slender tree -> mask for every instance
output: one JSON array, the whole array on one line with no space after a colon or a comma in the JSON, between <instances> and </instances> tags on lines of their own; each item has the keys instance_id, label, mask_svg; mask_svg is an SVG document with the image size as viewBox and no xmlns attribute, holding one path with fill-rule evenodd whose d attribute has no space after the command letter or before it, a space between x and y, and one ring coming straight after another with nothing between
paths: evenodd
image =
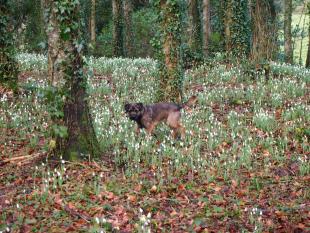
<instances>
[{"instance_id":1,"label":"slender tree","mask_svg":"<svg viewBox=\"0 0 310 233\"><path fill-rule=\"evenodd\" d=\"M310 68L310 23L309 21L308 28L308 48L306 62L306 68ZM310 17L310 3L307 4L308 14L309 19Z\"/></svg>"},{"instance_id":2,"label":"slender tree","mask_svg":"<svg viewBox=\"0 0 310 233\"><path fill-rule=\"evenodd\" d=\"M122 4L122 0L112 0L113 20L113 52L114 56L124 56L124 52L123 43L124 39L123 38L123 17Z\"/></svg>"},{"instance_id":3,"label":"slender tree","mask_svg":"<svg viewBox=\"0 0 310 233\"><path fill-rule=\"evenodd\" d=\"M124 16L124 42L125 46L124 47L125 51L125 55L128 57L132 57L133 55L134 38L133 34L132 25L132 20L133 4L132 0L126 0L123 2Z\"/></svg>"},{"instance_id":4,"label":"slender tree","mask_svg":"<svg viewBox=\"0 0 310 233\"><path fill-rule=\"evenodd\" d=\"M210 13L210 0L203 0L203 47L204 55L207 56L208 56L209 50L209 40L211 32L211 28Z\"/></svg>"},{"instance_id":5,"label":"slender tree","mask_svg":"<svg viewBox=\"0 0 310 233\"><path fill-rule=\"evenodd\" d=\"M81 41L80 4L79 0L69 0L65 1L61 0L55 0L57 11L57 19L59 20L60 36L60 41L64 44L65 50L64 48L65 55L63 63L65 84L62 92L65 98L63 105L64 116L63 117L63 123L67 131L67 137L57 137L57 147L67 160L73 160L80 159L84 155L97 156L99 153L99 145L96 137L88 104L86 91L87 83L87 79L83 71L84 59L83 61L82 53L84 46L83 42Z\"/></svg>"},{"instance_id":6,"label":"slender tree","mask_svg":"<svg viewBox=\"0 0 310 233\"><path fill-rule=\"evenodd\" d=\"M202 52L202 37L200 17L200 13L198 3L200 2L197 0L188 0L188 5L189 25L189 45L193 52L200 53Z\"/></svg>"},{"instance_id":7,"label":"slender tree","mask_svg":"<svg viewBox=\"0 0 310 233\"><path fill-rule=\"evenodd\" d=\"M90 25L91 43L94 48L96 44L96 0L91 0L91 10Z\"/></svg>"},{"instance_id":8,"label":"slender tree","mask_svg":"<svg viewBox=\"0 0 310 233\"><path fill-rule=\"evenodd\" d=\"M292 0L285 0L284 5L285 5L284 20L284 46L285 62L289 63L293 63L293 58L292 39L291 27L292 21Z\"/></svg>"},{"instance_id":9,"label":"slender tree","mask_svg":"<svg viewBox=\"0 0 310 233\"><path fill-rule=\"evenodd\" d=\"M10 21L10 8L8 0L2 0L0 6L0 83L1 83L11 89L15 92L17 92L17 88L18 72L17 63L14 57L14 47L13 32L12 25Z\"/></svg>"},{"instance_id":10,"label":"slender tree","mask_svg":"<svg viewBox=\"0 0 310 233\"><path fill-rule=\"evenodd\" d=\"M275 5L273 0L253 0L250 7L252 23L252 39L251 56L253 60L259 62L263 60L271 60L275 59L278 51L277 36L277 25Z\"/></svg>"},{"instance_id":11,"label":"slender tree","mask_svg":"<svg viewBox=\"0 0 310 233\"><path fill-rule=\"evenodd\" d=\"M158 101L167 101L180 102L182 98L182 89L183 71L181 58L180 51L181 40L180 36L181 32L180 13L181 13L180 0L161 0L155 2L155 6L157 7L158 11L160 27L159 38L156 44L160 44L158 53L158 57L160 68L160 86L158 94Z\"/></svg>"}]
</instances>

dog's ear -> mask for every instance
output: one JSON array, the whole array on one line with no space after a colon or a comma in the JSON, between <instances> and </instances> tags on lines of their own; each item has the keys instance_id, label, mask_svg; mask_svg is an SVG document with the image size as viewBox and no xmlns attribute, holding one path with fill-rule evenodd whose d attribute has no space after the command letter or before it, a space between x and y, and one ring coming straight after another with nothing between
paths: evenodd
<instances>
[{"instance_id":1,"label":"dog's ear","mask_svg":"<svg viewBox=\"0 0 310 233\"><path fill-rule=\"evenodd\" d=\"M129 111L130 109L130 104L127 102L125 102L124 107L125 111Z\"/></svg>"},{"instance_id":2,"label":"dog's ear","mask_svg":"<svg viewBox=\"0 0 310 233\"><path fill-rule=\"evenodd\" d=\"M137 106L139 110L141 110L145 107L143 107L143 103L137 103Z\"/></svg>"}]
</instances>

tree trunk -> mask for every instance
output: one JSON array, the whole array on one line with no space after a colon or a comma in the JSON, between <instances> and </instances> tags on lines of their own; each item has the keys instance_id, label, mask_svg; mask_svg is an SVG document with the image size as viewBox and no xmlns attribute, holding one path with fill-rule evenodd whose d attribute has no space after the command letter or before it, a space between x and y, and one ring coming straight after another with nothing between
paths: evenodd
<instances>
[{"instance_id":1,"label":"tree trunk","mask_svg":"<svg viewBox=\"0 0 310 233\"><path fill-rule=\"evenodd\" d=\"M251 7L251 17L253 22L252 35L252 39L251 58L257 62L276 59L276 57L278 50L277 37L276 14L275 8L273 0L266 0L262 1L255 0L257 1L253 1L253 5Z\"/></svg>"},{"instance_id":2,"label":"tree trunk","mask_svg":"<svg viewBox=\"0 0 310 233\"><path fill-rule=\"evenodd\" d=\"M123 39L123 23L122 4L122 0L112 0L113 20L113 55L117 57L124 56Z\"/></svg>"},{"instance_id":3,"label":"tree trunk","mask_svg":"<svg viewBox=\"0 0 310 233\"><path fill-rule=\"evenodd\" d=\"M81 37L80 24L80 14L79 4L76 4L76 0L69 0L61 3L61 7L64 7L68 10L63 13L59 10L58 15L60 20L61 36L60 38L65 47L65 55L63 63L64 64L65 86L63 92L67 94L64 103L64 116L63 121L67 131L67 137L57 137L57 145L66 160L75 160L80 159L88 155L92 157L98 156L100 151L98 142L95 133L87 99L87 94L86 90L87 84L87 78L84 73L83 68L84 63L82 56L83 45L80 41ZM79 28L75 26L79 24Z\"/></svg>"},{"instance_id":4,"label":"tree trunk","mask_svg":"<svg viewBox=\"0 0 310 233\"><path fill-rule=\"evenodd\" d=\"M230 54L232 50L232 42L231 29L233 21L232 16L233 18L232 5L232 4L231 0L227 0L225 6L225 16L224 21L225 27L224 31L225 37L225 48L227 53Z\"/></svg>"},{"instance_id":5,"label":"tree trunk","mask_svg":"<svg viewBox=\"0 0 310 233\"><path fill-rule=\"evenodd\" d=\"M189 18L189 45L192 51L197 53L201 53L202 51L202 35L201 31L200 14L198 4L198 0L188 0Z\"/></svg>"},{"instance_id":6,"label":"tree trunk","mask_svg":"<svg viewBox=\"0 0 310 233\"><path fill-rule=\"evenodd\" d=\"M310 23L309 21L308 28L308 48L306 62L306 68L310 68ZM310 17L310 4L309 2L307 6L308 10L308 17Z\"/></svg>"},{"instance_id":7,"label":"tree trunk","mask_svg":"<svg viewBox=\"0 0 310 233\"><path fill-rule=\"evenodd\" d=\"M226 51L229 56L232 55L237 58L241 59L248 56L250 48L250 29L248 9L248 0L225 0L222 6L225 10L225 16L224 21L225 27L224 31L225 37Z\"/></svg>"},{"instance_id":8,"label":"tree trunk","mask_svg":"<svg viewBox=\"0 0 310 233\"><path fill-rule=\"evenodd\" d=\"M181 34L180 21L180 7L176 0L172 1L166 0L160 0L160 9L162 17L160 24L161 35L162 51L160 58L160 87L158 99L161 101L165 101L180 102L182 98L182 93L181 89L183 76L183 70L181 62L180 47L181 43L180 32Z\"/></svg>"},{"instance_id":9,"label":"tree trunk","mask_svg":"<svg viewBox=\"0 0 310 233\"><path fill-rule=\"evenodd\" d=\"M0 6L0 83L14 91L16 94L18 89L17 87L18 75L18 65L15 59L14 48L13 32L12 25L10 21L10 11L9 5L7 0L3 0Z\"/></svg>"},{"instance_id":10,"label":"tree trunk","mask_svg":"<svg viewBox=\"0 0 310 233\"><path fill-rule=\"evenodd\" d=\"M293 62L293 58L292 39L291 27L292 19L292 0L285 0L285 4L284 23L284 46L285 62L288 63L292 64Z\"/></svg>"},{"instance_id":11,"label":"tree trunk","mask_svg":"<svg viewBox=\"0 0 310 233\"><path fill-rule=\"evenodd\" d=\"M124 31L125 49L125 55L128 57L132 57L133 55L133 50L134 38L132 28L132 17L133 5L132 0L126 0L123 2L124 6Z\"/></svg>"},{"instance_id":12,"label":"tree trunk","mask_svg":"<svg viewBox=\"0 0 310 233\"><path fill-rule=\"evenodd\" d=\"M63 82L63 74L61 68L61 59L64 55L63 56L63 51L60 44L60 32L59 25L57 20L56 9L55 1L50 0L46 0L45 3L45 9L47 9L47 12L45 20L46 21L46 25L49 25L46 29L48 45L48 78L50 85L54 86L55 87L59 85Z\"/></svg>"},{"instance_id":13,"label":"tree trunk","mask_svg":"<svg viewBox=\"0 0 310 233\"><path fill-rule=\"evenodd\" d=\"M91 3L91 10L90 25L91 39L91 43L93 47L94 50L96 43L96 0L92 0Z\"/></svg>"},{"instance_id":14,"label":"tree trunk","mask_svg":"<svg viewBox=\"0 0 310 233\"><path fill-rule=\"evenodd\" d=\"M208 56L209 50L209 40L211 33L211 29L210 12L210 0L203 0L203 36L204 34L203 41L203 47L204 55L207 56Z\"/></svg>"}]
</instances>

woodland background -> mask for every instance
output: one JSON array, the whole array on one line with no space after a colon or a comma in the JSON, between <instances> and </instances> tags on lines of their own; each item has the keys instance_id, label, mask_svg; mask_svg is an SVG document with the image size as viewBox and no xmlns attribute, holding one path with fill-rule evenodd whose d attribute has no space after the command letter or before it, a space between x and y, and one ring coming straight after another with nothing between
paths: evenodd
<instances>
[{"instance_id":1,"label":"woodland background","mask_svg":"<svg viewBox=\"0 0 310 233\"><path fill-rule=\"evenodd\" d=\"M309 101L310 63L310 2L302 0L72 0L0 0L0 232L309 232L309 191L310 167L309 163L310 111ZM198 96L198 103L190 109L182 110L182 121L187 133L183 140L172 139L168 126L160 125L153 136L145 134L135 135L135 124L125 116L124 102L142 102L147 104L162 101L181 103L193 95Z\"/></svg>"}]
</instances>

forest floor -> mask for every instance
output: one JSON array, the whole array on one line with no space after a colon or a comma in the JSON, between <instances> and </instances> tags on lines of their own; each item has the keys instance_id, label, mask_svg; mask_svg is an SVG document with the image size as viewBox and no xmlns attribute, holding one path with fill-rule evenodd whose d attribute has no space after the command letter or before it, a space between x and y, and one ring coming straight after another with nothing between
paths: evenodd
<instances>
[{"instance_id":1,"label":"forest floor","mask_svg":"<svg viewBox=\"0 0 310 233\"><path fill-rule=\"evenodd\" d=\"M30 131L24 124L9 124L2 119L10 119L15 122L15 118L6 111L6 118L2 117L0 132L0 232L157 232L309 232L310 228L310 196L309 147L306 129L302 126L309 121L299 114L296 119L290 115L285 119L292 106L309 105L309 84L307 80L306 91L297 97L284 100L280 107L272 107L275 111L276 127L271 134L253 126L254 122L248 120L250 115L254 119L252 105L240 97L230 100L220 105L221 99L211 101L207 109L202 107L192 111L204 111L202 116L206 117L209 113L224 124L223 129L226 134L234 132L228 127L238 127L238 124L230 125L227 115L231 112L244 113L244 126L250 133L247 137L239 127L236 139L221 141L213 147L209 146L212 136L200 139L207 144L200 147L199 153L208 153L205 158L216 161L199 168L186 169L174 174L176 168L172 171L170 165L171 161L177 162L168 156L161 161L160 167L140 159L138 172L127 173L128 166L115 162L112 154L103 154L99 160L93 161L70 162L52 158L48 155L47 140L42 133L45 123L32 122ZM235 150L234 146L243 145L245 141L240 139L252 136L256 136L257 144L251 148L250 161L244 161L236 167L228 165L227 157L221 157L228 151L230 156L241 153L246 157L246 150L240 147ZM200 77L196 77L195 82L186 83L188 89L203 93L205 87L210 89L223 88L226 93L237 88L244 90L235 80L218 84L210 83L205 86L198 85ZM269 143L270 138L284 138L283 134L289 138L279 155L277 151L281 146L281 141ZM15 109L11 105L18 105L19 101L13 99L0 106ZM21 79L36 78L35 74L26 72L21 75ZM285 131L287 124L299 124L292 130ZM154 148L160 148L161 139L155 139ZM37 104L31 97L27 97L28 104ZM176 150L185 151L193 149L189 146ZM148 151L146 156L151 157L158 156ZM201 136L194 130L193 137ZM1 99L6 91L1 89ZM234 140L241 140L240 144L235 144ZM132 163L129 158L123 162ZM271 101L271 97L267 97L266 102ZM159 180L157 173L162 173ZM45 118L42 111L40 117ZM210 119L211 124L216 120ZM242 155L237 161L243 159ZM6 93L9 99L10 93Z\"/></svg>"}]
</instances>

